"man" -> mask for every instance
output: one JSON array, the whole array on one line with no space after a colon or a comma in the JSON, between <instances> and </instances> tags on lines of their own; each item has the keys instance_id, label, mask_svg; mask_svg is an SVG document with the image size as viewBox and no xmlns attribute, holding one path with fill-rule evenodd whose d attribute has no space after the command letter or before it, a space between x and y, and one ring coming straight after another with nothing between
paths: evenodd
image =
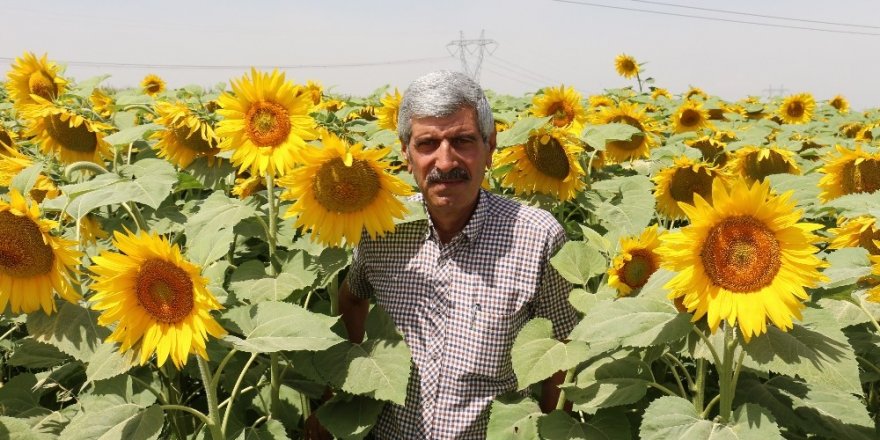
<instances>
[{"instance_id":1,"label":"man","mask_svg":"<svg viewBox=\"0 0 880 440\"><path fill-rule=\"evenodd\" d=\"M364 323L371 297L388 312L413 353L413 367L405 406L387 405L373 432L379 439L485 439L490 404L497 395L516 389L517 382L511 366L510 351L515 338L526 321L538 315L552 320L556 338L566 338L576 322L576 314L566 299L571 287L549 264L549 259L565 241L564 230L549 213L522 205L480 189L497 143L490 105L479 85L463 74L445 71L428 74L414 81L404 94L398 117L398 131L407 165L417 183L429 219L400 225L394 233L371 241L367 235L358 247L347 278L340 290L340 310L351 340L360 343L364 334ZM546 382L541 405L546 412L555 408L561 374Z\"/></svg>"}]
</instances>

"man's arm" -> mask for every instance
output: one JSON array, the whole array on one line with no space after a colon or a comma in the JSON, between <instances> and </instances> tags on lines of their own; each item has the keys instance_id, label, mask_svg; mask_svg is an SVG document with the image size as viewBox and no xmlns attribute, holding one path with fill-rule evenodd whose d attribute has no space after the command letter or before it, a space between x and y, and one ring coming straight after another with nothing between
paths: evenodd
<instances>
[{"instance_id":1,"label":"man's arm","mask_svg":"<svg viewBox=\"0 0 880 440\"><path fill-rule=\"evenodd\" d=\"M340 286L338 294L339 308L343 322L346 328L350 342L361 343L363 340L365 332L365 322L369 308L369 299L361 298L354 295L351 291L347 277Z\"/></svg>"}]
</instances>

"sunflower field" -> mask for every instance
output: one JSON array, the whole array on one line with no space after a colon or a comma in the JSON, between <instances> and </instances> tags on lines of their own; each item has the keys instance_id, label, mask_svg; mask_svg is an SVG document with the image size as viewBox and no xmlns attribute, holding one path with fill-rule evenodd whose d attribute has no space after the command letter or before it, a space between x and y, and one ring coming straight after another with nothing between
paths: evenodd
<instances>
[{"instance_id":1,"label":"sunflower field","mask_svg":"<svg viewBox=\"0 0 880 440\"><path fill-rule=\"evenodd\" d=\"M253 70L209 89L194 85L170 90L160 76L148 75L139 89L116 90L101 84L108 76L77 81L47 57L26 53L14 62L0 93L0 439L302 439L307 420L314 417L337 438L364 439L387 402L404 403L412 356L401 334L378 306L369 311L364 343L349 343L338 312L337 293L363 231L373 238L392 232L399 223L425 220L423 205L408 201L417 188L403 163L395 127L401 94L386 87L362 98L331 95L317 82L296 83L281 73ZM843 96L819 102L808 92L767 99L751 96L731 102L694 87L675 95L661 87L632 56L620 55L613 64L629 86L586 97L571 87L552 85L523 97L491 95L499 143L483 188L549 211L564 225L570 240L550 262L574 287L569 299L583 318L565 341L554 340L549 320L531 320L517 335L509 364L523 392L499 397L490 407L489 439L877 439L880 414L880 109L854 111ZM567 372L556 412L542 414L536 399L540 382L562 369Z\"/></svg>"}]
</instances>

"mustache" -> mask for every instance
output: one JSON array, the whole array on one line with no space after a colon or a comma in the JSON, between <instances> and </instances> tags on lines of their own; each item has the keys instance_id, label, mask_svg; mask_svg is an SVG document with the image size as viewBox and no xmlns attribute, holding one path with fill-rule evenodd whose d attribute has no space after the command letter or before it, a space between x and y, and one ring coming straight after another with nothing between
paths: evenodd
<instances>
[{"instance_id":1,"label":"mustache","mask_svg":"<svg viewBox=\"0 0 880 440\"><path fill-rule=\"evenodd\" d=\"M467 181L470 180L470 174L465 168L455 168L447 172L442 172L437 168L433 168L426 177L426 183L431 184L449 182Z\"/></svg>"}]
</instances>

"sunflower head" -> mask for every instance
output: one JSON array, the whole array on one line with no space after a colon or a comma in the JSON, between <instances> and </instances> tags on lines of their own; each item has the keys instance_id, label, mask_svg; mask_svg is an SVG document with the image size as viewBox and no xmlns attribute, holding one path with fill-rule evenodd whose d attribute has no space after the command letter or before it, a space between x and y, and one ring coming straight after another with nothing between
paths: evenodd
<instances>
[{"instance_id":1,"label":"sunflower head","mask_svg":"<svg viewBox=\"0 0 880 440\"><path fill-rule=\"evenodd\" d=\"M308 80L306 85L299 87L297 91L297 95L307 95L311 101L313 106L316 106L321 103L322 98L323 94L323 86L319 82Z\"/></svg>"},{"instance_id":2,"label":"sunflower head","mask_svg":"<svg viewBox=\"0 0 880 440\"><path fill-rule=\"evenodd\" d=\"M848 101L843 95L837 95L829 101L828 104L838 110L839 113L844 114L848 113L850 106Z\"/></svg>"},{"instance_id":3,"label":"sunflower head","mask_svg":"<svg viewBox=\"0 0 880 440\"><path fill-rule=\"evenodd\" d=\"M100 89L99 88L95 88L89 98L93 108L101 117L108 118L112 116L115 106L115 101L112 96L109 95Z\"/></svg>"},{"instance_id":4,"label":"sunflower head","mask_svg":"<svg viewBox=\"0 0 880 440\"><path fill-rule=\"evenodd\" d=\"M232 163L239 167L240 172L247 170L253 175L265 176L266 174L283 175L293 168L298 159L298 151L305 147L305 141L316 138L315 121L309 116L312 106L311 98L305 94L296 95L297 87L276 70L270 74L252 69L251 76L232 81L232 92L223 93L218 99L221 108L217 112L225 118L218 123L216 132L221 137L220 150L232 150Z\"/></svg>"},{"instance_id":5,"label":"sunflower head","mask_svg":"<svg viewBox=\"0 0 880 440\"><path fill-rule=\"evenodd\" d=\"M16 150L4 146L0 146L0 187L9 187L14 177L27 168L33 165L33 160ZM31 199L37 203L41 203L45 199L52 199L60 195L60 191L52 180L52 179L41 173L37 177L29 193Z\"/></svg>"},{"instance_id":6,"label":"sunflower head","mask_svg":"<svg viewBox=\"0 0 880 440\"><path fill-rule=\"evenodd\" d=\"M645 285L650 277L660 267L660 256L656 253L656 249L660 244L658 229L657 225L653 225L644 230L639 237L625 237L620 239L620 251L613 261L607 272L608 276L608 284L618 290L618 296L629 296L632 291Z\"/></svg>"},{"instance_id":7,"label":"sunflower head","mask_svg":"<svg viewBox=\"0 0 880 440\"><path fill-rule=\"evenodd\" d=\"M712 189L715 179L726 183L727 179L718 169L705 163L693 161L685 156L677 157L672 166L662 169L653 179L656 185L655 196L659 213L670 219L685 218L685 213L680 206L681 203L694 204L694 197L698 195L711 204L712 198Z\"/></svg>"},{"instance_id":8,"label":"sunflower head","mask_svg":"<svg viewBox=\"0 0 880 440\"><path fill-rule=\"evenodd\" d=\"M166 158L180 167L185 168L199 157L207 157L210 161L220 151L217 147L219 139L214 130L211 121L183 103L170 103L161 101L156 103L154 107L158 115L156 122L164 126L165 130L154 133L151 137L159 140L155 145L159 157Z\"/></svg>"},{"instance_id":9,"label":"sunflower head","mask_svg":"<svg viewBox=\"0 0 880 440\"><path fill-rule=\"evenodd\" d=\"M587 118L583 107L581 103L582 96L571 87L566 87L563 85L559 87L552 87L544 89L543 93L534 97L531 110L533 114L539 117L551 117L550 123L556 127L568 129L574 133L579 135Z\"/></svg>"},{"instance_id":10,"label":"sunflower head","mask_svg":"<svg viewBox=\"0 0 880 440\"><path fill-rule=\"evenodd\" d=\"M590 112L593 113L600 111L604 108L616 105L616 103L610 96L606 95L591 95L588 99L588 103Z\"/></svg>"},{"instance_id":11,"label":"sunflower head","mask_svg":"<svg viewBox=\"0 0 880 440\"><path fill-rule=\"evenodd\" d=\"M617 163L649 156L650 150L656 143L653 135L656 130L655 123L646 115L644 110L631 103L624 101L615 106L603 108L594 118L594 122L598 124L623 123L638 129L641 133L636 133L628 140L612 141L606 142L606 159L612 162Z\"/></svg>"},{"instance_id":12,"label":"sunflower head","mask_svg":"<svg viewBox=\"0 0 880 440\"><path fill-rule=\"evenodd\" d=\"M800 174L800 170L794 159L794 152L771 145L767 147L747 146L739 149L734 152L732 160L728 163L727 168L731 174L743 176L748 182L762 181L768 176L774 174Z\"/></svg>"},{"instance_id":13,"label":"sunflower head","mask_svg":"<svg viewBox=\"0 0 880 440\"><path fill-rule=\"evenodd\" d=\"M708 111L703 108L702 103L695 101L688 100L678 108L672 116L673 122L673 128L675 133L680 133L697 131L710 126Z\"/></svg>"},{"instance_id":14,"label":"sunflower head","mask_svg":"<svg viewBox=\"0 0 880 440\"><path fill-rule=\"evenodd\" d=\"M10 202L0 201L0 312L5 311L8 304L12 313L30 313L41 309L47 314L51 314L55 309L54 290L64 299L74 303L80 299L80 294L73 288L74 278L82 254L74 248L76 243L53 235L49 232L56 227L58 223L40 217L40 209L36 203L29 203L15 188L9 191Z\"/></svg>"},{"instance_id":15,"label":"sunflower head","mask_svg":"<svg viewBox=\"0 0 880 440\"><path fill-rule=\"evenodd\" d=\"M691 86L685 94L683 98L686 100L692 100L698 98L702 100L708 99L708 94L699 87Z\"/></svg>"},{"instance_id":16,"label":"sunflower head","mask_svg":"<svg viewBox=\"0 0 880 440\"><path fill-rule=\"evenodd\" d=\"M79 161L89 161L101 164L103 159L111 155L110 146L104 139L104 134L114 128L99 121L94 121L72 111L38 97L38 103L27 107L22 113L24 117L30 121L26 134L35 138L42 152L48 155L57 155L61 162L67 164Z\"/></svg>"},{"instance_id":17,"label":"sunflower head","mask_svg":"<svg viewBox=\"0 0 880 440\"><path fill-rule=\"evenodd\" d=\"M28 105L37 103L31 95L37 96L51 102L63 93L67 85L67 81L59 76L60 68L53 62L48 61L45 53L41 58L37 58L33 53L25 52L23 56L16 59L7 75L8 81L6 85L10 97L16 108L21 109Z\"/></svg>"},{"instance_id":18,"label":"sunflower head","mask_svg":"<svg viewBox=\"0 0 880 440\"><path fill-rule=\"evenodd\" d=\"M552 195L563 201L571 199L585 186L581 177L585 174L578 159L583 149L579 141L571 132L561 128L552 127L533 130L524 144L509 147L497 152L495 162L497 168L510 167L501 180L502 186L511 187L519 194L529 194L537 192Z\"/></svg>"},{"instance_id":19,"label":"sunflower head","mask_svg":"<svg viewBox=\"0 0 880 440\"><path fill-rule=\"evenodd\" d=\"M833 228L829 230L833 238L830 243L829 247L833 249L840 249L848 247L861 247L867 249L871 255L880 255L880 248L876 244L880 237L880 228L875 227L876 221L875 217L861 216L850 219L839 217L837 228Z\"/></svg>"},{"instance_id":20,"label":"sunflower head","mask_svg":"<svg viewBox=\"0 0 880 440\"><path fill-rule=\"evenodd\" d=\"M141 87L144 94L151 96L155 96L165 91L166 89L166 84L164 80L158 76L153 74L149 74L145 76L141 82Z\"/></svg>"},{"instance_id":21,"label":"sunflower head","mask_svg":"<svg viewBox=\"0 0 880 440\"><path fill-rule=\"evenodd\" d=\"M625 78L629 78L636 77L640 71L640 66L632 56L625 54L618 54L615 59L615 69L619 75Z\"/></svg>"},{"instance_id":22,"label":"sunflower head","mask_svg":"<svg viewBox=\"0 0 880 440\"><path fill-rule=\"evenodd\" d=\"M6 148L12 150L16 150L16 145L15 141L17 137L16 133L0 124L0 156L6 155Z\"/></svg>"},{"instance_id":23,"label":"sunflower head","mask_svg":"<svg viewBox=\"0 0 880 440\"><path fill-rule=\"evenodd\" d=\"M378 127L397 132L397 120L402 96L396 87L393 93L387 93L381 100L382 106L375 110L378 118Z\"/></svg>"},{"instance_id":24,"label":"sunflower head","mask_svg":"<svg viewBox=\"0 0 880 440\"><path fill-rule=\"evenodd\" d=\"M304 165L295 169L277 182L287 189L282 195L283 199L295 201L285 214L285 218L296 217L295 227L302 227L311 232L312 238L328 246L336 246L341 244L358 245L364 228L372 239L394 230L394 218L403 218L406 210L401 201L396 197L411 194L411 187L389 172L390 164L383 160L391 149L364 149L361 144L349 145L343 140L330 133L323 133L322 140L323 148L308 146L302 152Z\"/></svg>"},{"instance_id":25,"label":"sunflower head","mask_svg":"<svg viewBox=\"0 0 880 440\"><path fill-rule=\"evenodd\" d=\"M93 309L100 311L98 323L105 326L116 325L108 340L120 343L120 352L135 350L143 366L155 352L160 367L169 357L178 369L186 364L189 354L193 353L207 359L206 344L207 336L221 337L227 332L211 317L211 312L223 308L206 288L207 279L201 276L200 268L183 257L178 246L158 235L143 232L137 233L115 231L113 245L118 251L108 250L93 258L91 270L94 274L91 287L95 293L90 299Z\"/></svg>"},{"instance_id":26,"label":"sunflower head","mask_svg":"<svg viewBox=\"0 0 880 440\"><path fill-rule=\"evenodd\" d=\"M255 176L251 175L246 177L236 177L234 188L233 186L232 194L243 200L257 192L265 190L264 180L259 176Z\"/></svg>"},{"instance_id":27,"label":"sunflower head","mask_svg":"<svg viewBox=\"0 0 880 440\"><path fill-rule=\"evenodd\" d=\"M672 97L670 93L667 89L658 87L654 87L652 90L651 97L654 100L659 100L662 96L662 98L671 99L671 96Z\"/></svg>"},{"instance_id":28,"label":"sunflower head","mask_svg":"<svg viewBox=\"0 0 880 440\"><path fill-rule=\"evenodd\" d=\"M880 303L880 283L876 285L868 291L868 300L873 302ZM871 260L873 264L871 273L875 276L875 279L880 277L880 256L876 255L872 255ZM880 247L880 240L874 242L874 245Z\"/></svg>"},{"instance_id":29,"label":"sunflower head","mask_svg":"<svg viewBox=\"0 0 880 440\"><path fill-rule=\"evenodd\" d=\"M778 116L784 123L791 124L802 124L810 121L816 106L815 101L812 95L808 93L802 93L789 96L785 98L778 111Z\"/></svg>"},{"instance_id":30,"label":"sunflower head","mask_svg":"<svg viewBox=\"0 0 880 440\"><path fill-rule=\"evenodd\" d=\"M818 197L824 202L845 195L857 193L872 193L880 189L880 152L871 153L863 150L861 144L856 144L855 149L851 150L836 144L837 154L830 154L825 160L825 164L819 171L825 175L819 180L819 187L823 190Z\"/></svg>"},{"instance_id":31,"label":"sunflower head","mask_svg":"<svg viewBox=\"0 0 880 440\"><path fill-rule=\"evenodd\" d=\"M670 290L670 299L683 298L682 303L693 316L694 321L706 316L709 327L714 332L723 320L729 325L738 325L746 341L767 332L767 320L786 332L793 327L792 317L800 319L804 301L809 297L804 287L812 287L825 278L818 270L826 265L814 255L819 249L814 245L822 240L812 232L822 225L799 223L801 212L795 210L791 192L778 196L772 195L768 182L748 184L744 179L737 179L728 191L719 179L712 184L713 200L711 204L698 195L694 197L694 205L681 204L691 223L679 231L661 237L662 245L656 250L661 256L662 266L679 273L664 286Z\"/></svg>"},{"instance_id":32,"label":"sunflower head","mask_svg":"<svg viewBox=\"0 0 880 440\"><path fill-rule=\"evenodd\" d=\"M726 142L719 139L717 135L705 135L695 138L686 140L685 144L700 151L703 159L708 162L718 166L723 166L728 162L729 155L726 151Z\"/></svg>"}]
</instances>

